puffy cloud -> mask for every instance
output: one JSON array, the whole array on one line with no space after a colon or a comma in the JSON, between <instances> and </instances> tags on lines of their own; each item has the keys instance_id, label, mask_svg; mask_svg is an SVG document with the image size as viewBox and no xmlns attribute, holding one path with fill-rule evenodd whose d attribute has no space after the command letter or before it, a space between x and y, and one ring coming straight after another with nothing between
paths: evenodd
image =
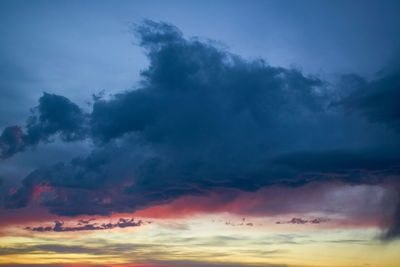
<instances>
[{"instance_id":1,"label":"puffy cloud","mask_svg":"<svg viewBox=\"0 0 400 267\"><path fill-rule=\"evenodd\" d=\"M0 137L0 144L1 158L7 158L20 151L24 150L26 146L25 141L24 143L23 138L25 135L21 127L17 126L10 126L5 129Z\"/></svg>"},{"instance_id":2,"label":"puffy cloud","mask_svg":"<svg viewBox=\"0 0 400 267\"><path fill-rule=\"evenodd\" d=\"M115 95L108 100L96 97L92 112L87 113L63 96L43 94L35 114L28 120L27 133L14 126L5 129L0 139L1 157L6 158L41 141L48 141L57 133L65 142L89 138L95 143L91 155L35 170L25 178L20 189L6 198L6 208L25 207L35 195L35 187L46 186L51 188L42 202L53 214L72 216L133 211L168 202L185 195L207 194L223 188L230 188L253 191L265 186L278 185L296 186L319 180L341 180L346 182L368 184L381 182L386 176L398 174L400 140L396 131L388 131L379 125L362 120L362 116L373 122L385 121L397 128L396 108L391 101L386 107L385 96L375 103L370 98L374 91L366 95L357 89L338 99L318 77L304 76L299 70L268 66L262 59L249 61L197 39L185 39L177 28L168 24L147 21L135 29L150 60L150 66L141 73L142 80L138 88ZM347 85L353 87L369 84L353 75ZM398 80L391 78L368 88L387 87ZM385 91L392 100L397 93L395 86ZM355 110L356 115L346 116L345 110Z\"/></svg>"},{"instance_id":3,"label":"puffy cloud","mask_svg":"<svg viewBox=\"0 0 400 267\"><path fill-rule=\"evenodd\" d=\"M44 93L42 97L39 100L39 104L34 110L34 114L28 119L27 128L27 133L24 133L21 127L15 126L6 127L0 137L0 159L8 158L19 152L24 151L27 147L36 145L41 141L48 142L51 137L55 134L59 134L64 141L70 141L82 139L85 134L83 128L85 116L81 109L75 104L65 97L52 94Z\"/></svg>"}]
</instances>

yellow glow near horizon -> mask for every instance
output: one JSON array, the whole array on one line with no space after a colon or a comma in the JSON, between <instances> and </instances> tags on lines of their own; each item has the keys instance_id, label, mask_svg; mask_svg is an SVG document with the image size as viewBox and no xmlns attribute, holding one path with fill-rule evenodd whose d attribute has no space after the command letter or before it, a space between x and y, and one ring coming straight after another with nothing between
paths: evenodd
<instances>
[{"instance_id":1,"label":"yellow glow near horizon","mask_svg":"<svg viewBox=\"0 0 400 267\"><path fill-rule=\"evenodd\" d=\"M374 266L379 267L397 267L400 260L398 252L400 248L400 242L384 244L375 239L380 232L377 228L354 229L329 229L316 225L277 225L270 222L274 221L267 218L255 218L252 226L240 225L240 218L231 217L236 223L226 224L226 214L197 217L190 219L160 220L138 227L97 231L67 232L28 232L20 228L8 232L14 234L0 237L2 252L0 256L0 264L8 264L12 263L23 264L83 263L88 264L115 264L144 263L150 261L170 262L175 261L185 261L217 263L237 263L249 265L262 266L269 264L293 266L324 267Z\"/></svg>"}]
</instances>

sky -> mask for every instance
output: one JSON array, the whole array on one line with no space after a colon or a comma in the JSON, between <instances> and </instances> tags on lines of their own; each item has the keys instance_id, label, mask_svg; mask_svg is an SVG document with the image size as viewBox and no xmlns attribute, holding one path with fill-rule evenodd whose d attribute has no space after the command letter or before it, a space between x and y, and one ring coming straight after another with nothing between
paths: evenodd
<instances>
[{"instance_id":1,"label":"sky","mask_svg":"<svg viewBox=\"0 0 400 267\"><path fill-rule=\"evenodd\" d=\"M400 261L400 44L400 3L396 1L124 1L17 1L0 1L0 266L119 267L219 266L316 267L396 267Z\"/></svg>"}]
</instances>

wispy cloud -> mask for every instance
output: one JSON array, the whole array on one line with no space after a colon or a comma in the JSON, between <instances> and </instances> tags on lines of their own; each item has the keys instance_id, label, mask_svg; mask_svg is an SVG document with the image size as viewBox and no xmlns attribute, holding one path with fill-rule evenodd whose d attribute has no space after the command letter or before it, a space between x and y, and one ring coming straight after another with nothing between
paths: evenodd
<instances>
[{"instance_id":1,"label":"wispy cloud","mask_svg":"<svg viewBox=\"0 0 400 267\"><path fill-rule=\"evenodd\" d=\"M64 226L64 222L59 221L55 221L55 226L48 226L28 227L24 228L27 230L39 232L64 232L81 231L104 230L116 228L138 227L144 223L140 220L136 221L132 218L128 219L120 218L118 222L114 223L104 223L99 225L98 223L92 223L96 219L83 220L79 220L76 226Z\"/></svg>"},{"instance_id":2,"label":"wispy cloud","mask_svg":"<svg viewBox=\"0 0 400 267\"><path fill-rule=\"evenodd\" d=\"M321 217L315 218L301 218L295 217L290 220L286 221L277 221L276 224L318 224L323 223L329 221L329 219L325 218L319 218Z\"/></svg>"}]
</instances>

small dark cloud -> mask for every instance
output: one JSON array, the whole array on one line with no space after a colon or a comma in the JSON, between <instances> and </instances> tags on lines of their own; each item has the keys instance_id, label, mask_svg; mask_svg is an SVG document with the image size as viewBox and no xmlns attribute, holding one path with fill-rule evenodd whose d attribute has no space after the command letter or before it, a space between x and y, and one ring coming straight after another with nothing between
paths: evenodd
<instances>
[{"instance_id":1,"label":"small dark cloud","mask_svg":"<svg viewBox=\"0 0 400 267\"><path fill-rule=\"evenodd\" d=\"M26 148L26 144L23 140L24 134L22 129L18 126L10 126L10 127L5 128L0 137L0 142L1 158L6 158L10 157L16 153L22 151Z\"/></svg>"},{"instance_id":2,"label":"small dark cloud","mask_svg":"<svg viewBox=\"0 0 400 267\"><path fill-rule=\"evenodd\" d=\"M48 226L42 227L44 226L34 227L27 227L24 229L37 232L66 232L83 231L102 230L118 228L137 227L143 224L142 220L136 221L132 218L128 219L120 218L118 222L114 223L104 223L100 225L96 223L89 223L96 219L91 219L86 221L80 220L76 226L64 226L64 222L56 221L54 226Z\"/></svg>"},{"instance_id":3,"label":"small dark cloud","mask_svg":"<svg viewBox=\"0 0 400 267\"><path fill-rule=\"evenodd\" d=\"M255 225L251 222L245 220L247 219L243 218L242 219L240 222L234 222L230 221L230 220L225 222L225 225L236 226L247 226L251 227Z\"/></svg>"},{"instance_id":4,"label":"small dark cloud","mask_svg":"<svg viewBox=\"0 0 400 267\"><path fill-rule=\"evenodd\" d=\"M295 217L288 221L277 221L276 224L318 224L323 223L329 221L328 219L324 218L301 218Z\"/></svg>"},{"instance_id":5,"label":"small dark cloud","mask_svg":"<svg viewBox=\"0 0 400 267\"><path fill-rule=\"evenodd\" d=\"M53 94L44 93L42 97L39 100L39 105L33 109L33 115L27 120L27 132L26 134L20 126L12 126L5 128L0 138L0 158L5 159L11 157L16 153L24 151L27 148L38 144L40 141L45 142L49 142L51 137L58 133L63 141L69 141L80 140L84 138L85 134L83 127L85 116L81 109L75 104L65 97Z\"/></svg>"},{"instance_id":6,"label":"small dark cloud","mask_svg":"<svg viewBox=\"0 0 400 267\"><path fill-rule=\"evenodd\" d=\"M78 221L78 225L86 224L90 224L89 223L96 220L95 218L92 218L87 220L81 219Z\"/></svg>"}]
</instances>

